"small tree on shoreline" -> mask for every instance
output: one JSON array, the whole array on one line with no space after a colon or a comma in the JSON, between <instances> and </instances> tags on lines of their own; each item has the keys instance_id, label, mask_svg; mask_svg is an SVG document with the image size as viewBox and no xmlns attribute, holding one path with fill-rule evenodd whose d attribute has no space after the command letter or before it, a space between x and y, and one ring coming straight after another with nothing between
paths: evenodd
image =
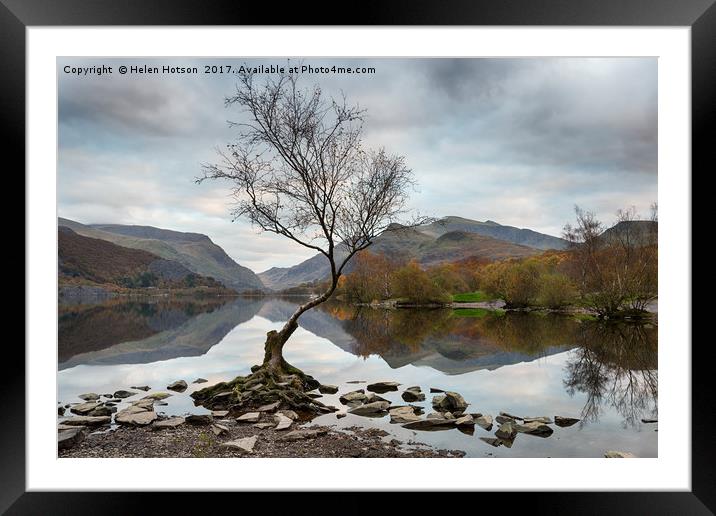
<instances>
[{"instance_id":1,"label":"small tree on shoreline","mask_svg":"<svg viewBox=\"0 0 716 516\"><path fill-rule=\"evenodd\" d=\"M280 74L259 84L254 73L240 73L236 93L225 100L226 107L240 107L246 120L229 124L238 130L236 141L220 152L220 164L205 164L199 182L209 179L224 179L232 183L236 207L233 212L234 221L241 216L263 231L277 234L325 256L330 265L330 280L325 292L298 307L281 329L267 334L262 368L273 376L299 372L283 359L283 346L296 329L301 315L329 299L335 290L347 264L355 254L370 246L374 239L404 213L409 190L414 183L411 170L406 167L404 157L390 154L383 149L375 151L363 149L361 142L364 111L357 106L348 105L345 98L327 101L318 85L308 89L299 88L296 74Z\"/></svg>"}]
</instances>

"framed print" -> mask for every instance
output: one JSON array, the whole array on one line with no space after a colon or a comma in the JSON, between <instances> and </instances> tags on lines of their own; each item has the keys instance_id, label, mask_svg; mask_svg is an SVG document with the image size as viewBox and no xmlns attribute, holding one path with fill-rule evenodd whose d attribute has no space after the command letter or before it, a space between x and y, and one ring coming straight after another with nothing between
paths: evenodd
<instances>
[{"instance_id":1,"label":"framed print","mask_svg":"<svg viewBox=\"0 0 716 516\"><path fill-rule=\"evenodd\" d=\"M295 6L273 14L256 6L216 2L210 9L193 2L91 3L2 1L2 42L8 153L17 155L26 174L26 338L24 374L12 372L8 413L25 415L6 422L2 506L11 514L50 512L56 507L87 513L110 501L118 514L138 509L134 491L341 491L358 505L368 491L520 492L524 504L572 513L710 514L714 507L711 394L704 377L704 350L691 344L691 177L711 153L706 134L713 110L714 8L710 2L574 4L516 2L498 7L480 3L367 5L349 22L310 17Z\"/></svg>"}]
</instances>

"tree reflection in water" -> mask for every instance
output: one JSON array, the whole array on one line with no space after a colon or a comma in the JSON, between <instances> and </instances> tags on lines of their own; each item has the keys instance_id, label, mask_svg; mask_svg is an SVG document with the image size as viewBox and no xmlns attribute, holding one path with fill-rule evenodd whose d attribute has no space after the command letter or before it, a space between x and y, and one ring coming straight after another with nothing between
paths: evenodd
<instances>
[{"instance_id":1,"label":"tree reflection in water","mask_svg":"<svg viewBox=\"0 0 716 516\"><path fill-rule=\"evenodd\" d=\"M644 417L655 417L657 413L658 387L657 328L649 324L635 324L591 322L583 323L576 335L578 348L573 350L565 368L564 384L570 396L580 391L588 397L581 414L583 422L597 422L605 404L612 405L624 419L623 426L634 426Z\"/></svg>"}]
</instances>

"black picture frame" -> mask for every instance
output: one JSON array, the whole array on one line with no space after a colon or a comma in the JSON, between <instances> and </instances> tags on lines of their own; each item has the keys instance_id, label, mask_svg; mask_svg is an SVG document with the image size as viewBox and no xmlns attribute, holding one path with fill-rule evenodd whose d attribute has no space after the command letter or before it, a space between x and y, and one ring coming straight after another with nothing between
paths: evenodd
<instances>
[{"instance_id":1,"label":"black picture frame","mask_svg":"<svg viewBox=\"0 0 716 516\"><path fill-rule=\"evenodd\" d=\"M692 170L706 174L707 164L714 155L711 138L716 104L716 6L713 0L481 0L426 1L422 0L374 1L341 5L320 1L311 3L309 8L302 2L274 4L233 0L0 0L0 59L3 95L0 99L2 121L4 157L14 156L16 170L25 169L25 29L32 26L177 25L348 25L405 25L687 26L691 27L692 115ZM511 508L520 507L532 513L571 514L712 514L716 509L716 481L713 431L715 424L713 391L708 380L708 343L702 342L702 347L692 347L692 488L691 492L480 493L479 505L473 497L472 510L484 505L486 498ZM160 501L162 511L187 511L187 494L31 492L25 491L25 354L19 349L11 367L3 372L6 396L0 443L0 510L9 514L131 514L149 512L153 502ZM314 511L359 513L380 506L378 499L359 493L343 493L340 500L322 506L306 499L309 493L292 493L291 506L314 507ZM250 507L246 494L197 493L209 510L236 510L239 496L243 507ZM401 503L401 512L423 504L427 494L413 494ZM451 494L449 506L455 510L454 499ZM348 9L343 17L337 7ZM686 347L691 343L669 343ZM271 504L283 505L274 498Z\"/></svg>"}]
</instances>

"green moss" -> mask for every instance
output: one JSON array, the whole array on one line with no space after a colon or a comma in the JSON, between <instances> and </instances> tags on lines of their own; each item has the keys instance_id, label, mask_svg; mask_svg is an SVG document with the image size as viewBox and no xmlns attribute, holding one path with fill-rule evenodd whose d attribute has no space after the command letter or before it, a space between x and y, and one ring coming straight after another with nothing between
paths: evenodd
<instances>
[{"instance_id":1,"label":"green moss","mask_svg":"<svg viewBox=\"0 0 716 516\"><path fill-rule=\"evenodd\" d=\"M594 315L585 313L584 313L577 313L573 315L573 318L580 321L595 321L599 319Z\"/></svg>"}]
</instances>

